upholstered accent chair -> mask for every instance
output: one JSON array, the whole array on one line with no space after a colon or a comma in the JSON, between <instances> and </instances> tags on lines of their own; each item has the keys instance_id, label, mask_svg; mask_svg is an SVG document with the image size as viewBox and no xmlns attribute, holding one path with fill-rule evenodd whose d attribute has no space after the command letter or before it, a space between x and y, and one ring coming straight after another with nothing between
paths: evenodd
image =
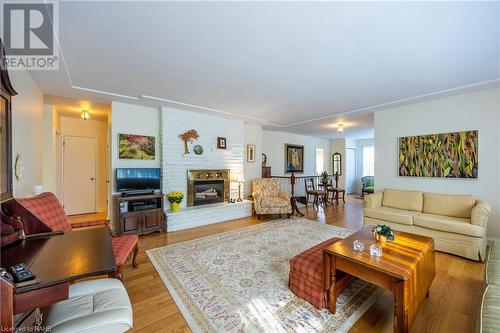
<instances>
[{"instance_id":1,"label":"upholstered accent chair","mask_svg":"<svg viewBox=\"0 0 500 333\"><path fill-rule=\"evenodd\" d=\"M365 193L370 193L368 194L374 193L374 176L365 176L361 178L362 184L362 197L364 197Z\"/></svg>"},{"instance_id":2,"label":"upholstered accent chair","mask_svg":"<svg viewBox=\"0 0 500 333\"><path fill-rule=\"evenodd\" d=\"M70 224L62 206L55 195L50 192L45 192L34 197L28 198L19 198L15 200L29 211L36 217L45 224L53 231L57 231L70 232L79 228L85 227L104 226L109 228L108 221L104 221L88 222L82 223L75 227ZM136 258L138 251L138 236L132 235L118 237L110 230L112 237L112 245L114 253L116 265L115 273L110 276L121 280L123 275L123 268L129 257L133 253L132 263L134 268L137 267Z\"/></svg>"},{"instance_id":3,"label":"upholstered accent chair","mask_svg":"<svg viewBox=\"0 0 500 333\"><path fill-rule=\"evenodd\" d=\"M291 198L291 193L282 192L279 182L275 179L271 178L261 178L253 181L253 191L252 195L254 200L254 210L260 220L261 214L285 214L289 217L292 213Z\"/></svg>"}]
</instances>

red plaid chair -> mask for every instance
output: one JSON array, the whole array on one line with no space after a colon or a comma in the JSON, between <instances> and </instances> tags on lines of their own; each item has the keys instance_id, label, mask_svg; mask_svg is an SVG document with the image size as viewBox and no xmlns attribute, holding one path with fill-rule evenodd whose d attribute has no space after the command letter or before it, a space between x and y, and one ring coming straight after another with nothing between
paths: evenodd
<instances>
[{"instance_id":1,"label":"red plaid chair","mask_svg":"<svg viewBox=\"0 0 500 333\"><path fill-rule=\"evenodd\" d=\"M31 198L16 199L16 201L38 218L53 231L60 231L69 232L77 228L93 226L105 226L109 228L108 221L96 221L79 223L78 225L72 226L69 222L62 206L55 195L49 192L46 192ZM110 230L112 236L112 244L116 265L116 270L111 276L121 280L123 277L123 268L127 260L133 252L132 264L134 268L137 267L136 257L138 252L138 236L134 235L116 237Z\"/></svg>"},{"instance_id":2,"label":"red plaid chair","mask_svg":"<svg viewBox=\"0 0 500 333\"><path fill-rule=\"evenodd\" d=\"M323 285L323 249L341 239L338 238L332 238L313 247L297 255L290 260L289 287L292 292L298 297L305 300L318 309L328 308L327 291ZM337 279L336 288L337 293L341 292L354 278L347 274L337 271L336 275Z\"/></svg>"}]
</instances>

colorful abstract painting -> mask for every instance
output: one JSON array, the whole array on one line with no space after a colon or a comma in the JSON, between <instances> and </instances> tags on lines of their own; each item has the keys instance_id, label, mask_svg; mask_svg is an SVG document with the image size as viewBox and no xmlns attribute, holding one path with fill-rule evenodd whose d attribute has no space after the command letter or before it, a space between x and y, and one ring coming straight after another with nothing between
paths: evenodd
<instances>
[{"instance_id":1,"label":"colorful abstract painting","mask_svg":"<svg viewBox=\"0 0 500 333\"><path fill-rule=\"evenodd\" d=\"M424 177L465 178L478 178L478 130L468 131L405 137L399 138L399 176Z\"/></svg>"},{"instance_id":2,"label":"colorful abstract painting","mask_svg":"<svg viewBox=\"0 0 500 333\"><path fill-rule=\"evenodd\" d=\"M119 159L131 159L154 160L155 158L155 136L149 136L126 134L119 134Z\"/></svg>"}]
</instances>

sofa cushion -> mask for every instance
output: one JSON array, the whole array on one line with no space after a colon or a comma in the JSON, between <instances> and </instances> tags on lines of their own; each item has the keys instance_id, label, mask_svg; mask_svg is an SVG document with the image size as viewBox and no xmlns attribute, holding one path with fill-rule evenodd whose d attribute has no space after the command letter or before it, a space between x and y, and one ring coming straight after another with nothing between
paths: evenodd
<instances>
[{"instance_id":1,"label":"sofa cushion","mask_svg":"<svg viewBox=\"0 0 500 333\"><path fill-rule=\"evenodd\" d=\"M486 272L486 282L491 285L496 285L500 288L500 247L493 241L490 248L489 254L487 259Z\"/></svg>"},{"instance_id":2,"label":"sofa cushion","mask_svg":"<svg viewBox=\"0 0 500 333\"><path fill-rule=\"evenodd\" d=\"M430 193L424 193L423 213L442 215L460 218L470 218L472 209L475 205L475 201L472 195L453 195Z\"/></svg>"},{"instance_id":3,"label":"sofa cushion","mask_svg":"<svg viewBox=\"0 0 500 333\"><path fill-rule=\"evenodd\" d=\"M386 207L381 207L377 208L364 208L364 216L382 220L400 224L413 225L413 216L420 214L419 212L398 209Z\"/></svg>"},{"instance_id":4,"label":"sofa cushion","mask_svg":"<svg viewBox=\"0 0 500 333\"><path fill-rule=\"evenodd\" d=\"M500 321L498 320L500 313L500 287L490 285L487 287L483 296L480 312L480 325L479 333L489 333L500 332Z\"/></svg>"},{"instance_id":5,"label":"sofa cushion","mask_svg":"<svg viewBox=\"0 0 500 333\"><path fill-rule=\"evenodd\" d=\"M382 202L382 206L399 209L413 211L422 212L423 200L423 193L418 191L410 191L390 189L385 189Z\"/></svg>"},{"instance_id":6,"label":"sofa cushion","mask_svg":"<svg viewBox=\"0 0 500 333\"><path fill-rule=\"evenodd\" d=\"M485 228L476 225L472 225L469 219L450 217L440 215L428 214L423 213L413 217L414 226L415 225L423 227L430 229L454 233L461 234L474 237L485 237Z\"/></svg>"},{"instance_id":7,"label":"sofa cushion","mask_svg":"<svg viewBox=\"0 0 500 333\"><path fill-rule=\"evenodd\" d=\"M266 208L279 208L288 206L289 202L290 201L277 196L275 197L264 197L262 198L260 203L261 207Z\"/></svg>"}]
</instances>

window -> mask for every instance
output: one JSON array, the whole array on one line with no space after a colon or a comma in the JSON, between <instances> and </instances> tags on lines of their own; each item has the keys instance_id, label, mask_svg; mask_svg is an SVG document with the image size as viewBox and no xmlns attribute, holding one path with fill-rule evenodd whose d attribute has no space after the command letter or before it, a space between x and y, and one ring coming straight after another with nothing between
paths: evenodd
<instances>
[{"instance_id":1,"label":"window","mask_svg":"<svg viewBox=\"0 0 500 333\"><path fill-rule=\"evenodd\" d=\"M316 173L317 175L321 174L324 170L324 150L321 148L316 148Z\"/></svg>"},{"instance_id":2,"label":"window","mask_svg":"<svg viewBox=\"0 0 500 333\"><path fill-rule=\"evenodd\" d=\"M364 147L363 147L362 176L374 176L374 146L366 146Z\"/></svg>"}]
</instances>

